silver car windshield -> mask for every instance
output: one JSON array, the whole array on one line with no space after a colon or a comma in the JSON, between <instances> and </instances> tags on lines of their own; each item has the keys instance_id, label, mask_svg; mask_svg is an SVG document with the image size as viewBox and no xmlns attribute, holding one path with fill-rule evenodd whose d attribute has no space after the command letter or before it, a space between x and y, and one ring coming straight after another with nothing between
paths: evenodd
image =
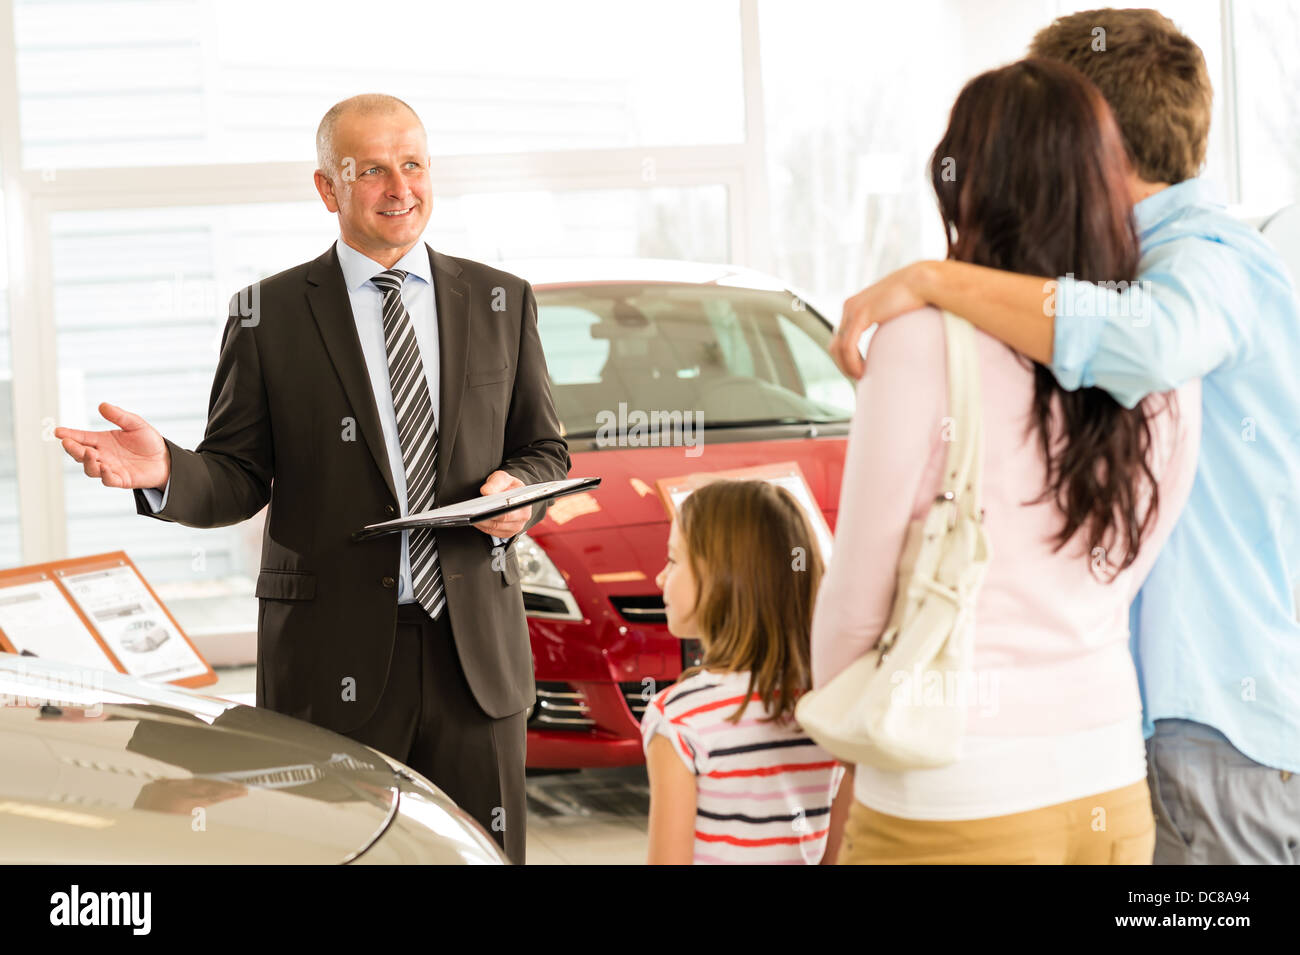
<instances>
[{"instance_id":1,"label":"silver car windshield","mask_svg":"<svg viewBox=\"0 0 1300 955\"><path fill-rule=\"evenodd\" d=\"M537 292L539 328L557 412L569 437L592 436L611 414L693 412L703 428L780 423L815 423L845 421L852 415L855 393L852 383L839 372L827 352L832 329L814 312L789 293L693 285L630 283L542 289Z\"/></svg>"}]
</instances>

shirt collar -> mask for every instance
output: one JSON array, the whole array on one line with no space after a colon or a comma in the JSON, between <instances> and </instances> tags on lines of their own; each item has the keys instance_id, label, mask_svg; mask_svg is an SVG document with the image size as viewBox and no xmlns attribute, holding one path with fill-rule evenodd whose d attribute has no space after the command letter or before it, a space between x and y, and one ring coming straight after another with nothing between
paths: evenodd
<instances>
[{"instance_id":1,"label":"shirt collar","mask_svg":"<svg viewBox=\"0 0 1300 955\"><path fill-rule=\"evenodd\" d=\"M374 276L386 270L384 266L351 247L340 237L336 242L336 248L346 285L350 293L358 290ZM409 276L417 277L432 286L431 264L427 248L423 242L417 242L393 267L407 272Z\"/></svg>"},{"instance_id":2,"label":"shirt collar","mask_svg":"<svg viewBox=\"0 0 1300 955\"><path fill-rule=\"evenodd\" d=\"M1222 188L1212 180L1202 177L1195 177L1167 187L1139 202L1134 207L1134 216L1139 232L1144 234L1183 208L1198 205L1207 205L1221 208L1225 206Z\"/></svg>"}]
</instances>

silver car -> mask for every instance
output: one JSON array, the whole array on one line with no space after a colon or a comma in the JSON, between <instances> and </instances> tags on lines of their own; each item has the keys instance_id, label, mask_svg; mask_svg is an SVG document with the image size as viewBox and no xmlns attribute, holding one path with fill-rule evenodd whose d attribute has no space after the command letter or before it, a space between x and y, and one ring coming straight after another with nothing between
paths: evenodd
<instances>
[{"instance_id":1,"label":"silver car","mask_svg":"<svg viewBox=\"0 0 1300 955\"><path fill-rule=\"evenodd\" d=\"M341 735L277 713L122 675L0 652L0 863L69 863L506 864L507 860L487 833L433 784L398 762Z\"/></svg>"}]
</instances>

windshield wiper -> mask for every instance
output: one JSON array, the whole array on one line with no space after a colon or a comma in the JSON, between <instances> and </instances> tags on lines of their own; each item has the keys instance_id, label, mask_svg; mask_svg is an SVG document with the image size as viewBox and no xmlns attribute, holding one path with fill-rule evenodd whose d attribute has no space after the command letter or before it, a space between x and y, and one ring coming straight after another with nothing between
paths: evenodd
<instances>
[{"instance_id":1,"label":"windshield wiper","mask_svg":"<svg viewBox=\"0 0 1300 955\"><path fill-rule=\"evenodd\" d=\"M787 417L714 421L704 421L699 426L706 430L743 429L747 428L798 425L806 425L811 426L829 424L849 423L850 417L816 419L794 416ZM565 434L566 439L588 439L597 437L597 430L586 430L579 432L569 432Z\"/></svg>"},{"instance_id":2,"label":"windshield wiper","mask_svg":"<svg viewBox=\"0 0 1300 955\"><path fill-rule=\"evenodd\" d=\"M841 423L850 421L849 417L839 418L813 419L793 416L778 418L712 421L703 422L702 427L707 430L714 429L742 428L789 425L815 425Z\"/></svg>"}]
</instances>

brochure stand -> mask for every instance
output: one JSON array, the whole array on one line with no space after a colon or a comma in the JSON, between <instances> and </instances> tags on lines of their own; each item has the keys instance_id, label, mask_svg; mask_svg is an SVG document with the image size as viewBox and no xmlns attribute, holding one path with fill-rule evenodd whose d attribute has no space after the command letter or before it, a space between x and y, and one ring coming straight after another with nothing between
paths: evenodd
<instances>
[{"instance_id":1,"label":"brochure stand","mask_svg":"<svg viewBox=\"0 0 1300 955\"><path fill-rule=\"evenodd\" d=\"M218 678L124 551L0 570L0 650L95 669L113 670L137 677L189 687L208 686Z\"/></svg>"}]
</instances>

